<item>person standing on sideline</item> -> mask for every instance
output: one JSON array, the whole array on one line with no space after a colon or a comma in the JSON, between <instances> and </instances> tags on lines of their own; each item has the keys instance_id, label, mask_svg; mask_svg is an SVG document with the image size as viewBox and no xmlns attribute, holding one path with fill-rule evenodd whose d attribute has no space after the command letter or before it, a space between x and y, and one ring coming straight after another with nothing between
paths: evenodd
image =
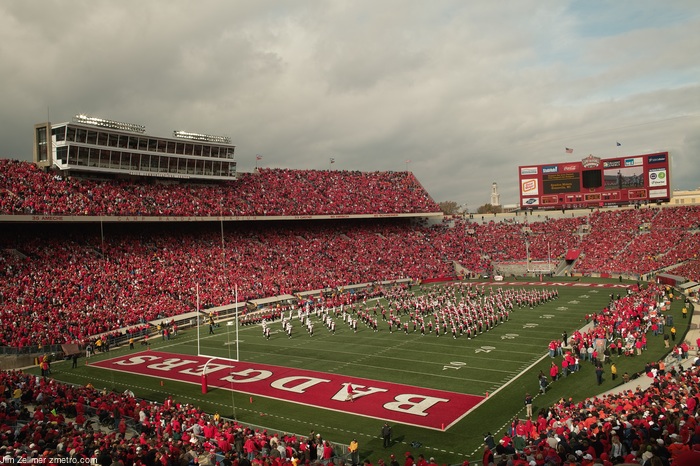
<instances>
[{"instance_id":1,"label":"person standing on sideline","mask_svg":"<svg viewBox=\"0 0 700 466\"><path fill-rule=\"evenodd\" d=\"M603 368L601 364L597 364L596 367L595 373L596 373L597 384L600 385L602 384L603 378Z\"/></svg>"},{"instance_id":2,"label":"person standing on sideline","mask_svg":"<svg viewBox=\"0 0 700 466\"><path fill-rule=\"evenodd\" d=\"M384 448L388 448L390 446L391 442L392 430L391 426L389 426L389 424L385 422L385 423L381 430L381 434L383 439L383 444Z\"/></svg>"},{"instance_id":3,"label":"person standing on sideline","mask_svg":"<svg viewBox=\"0 0 700 466\"><path fill-rule=\"evenodd\" d=\"M77 352L72 355L72 368L77 368L78 354Z\"/></svg>"},{"instance_id":4,"label":"person standing on sideline","mask_svg":"<svg viewBox=\"0 0 700 466\"><path fill-rule=\"evenodd\" d=\"M352 466L358 466L359 462L359 445L356 439L354 439L350 442L349 446L349 450L351 461Z\"/></svg>"},{"instance_id":5,"label":"person standing on sideline","mask_svg":"<svg viewBox=\"0 0 700 466\"><path fill-rule=\"evenodd\" d=\"M553 382L557 380L559 371L557 364L554 362L551 363L550 372L550 376Z\"/></svg>"},{"instance_id":6,"label":"person standing on sideline","mask_svg":"<svg viewBox=\"0 0 700 466\"><path fill-rule=\"evenodd\" d=\"M617 368L615 363L612 363L611 366L610 371L611 369L611 378L613 381L616 380L617 376Z\"/></svg>"},{"instance_id":7,"label":"person standing on sideline","mask_svg":"<svg viewBox=\"0 0 700 466\"><path fill-rule=\"evenodd\" d=\"M494 455L492 450L487 446L485 446L482 458L482 465L485 466L490 466L494 465Z\"/></svg>"},{"instance_id":8,"label":"person standing on sideline","mask_svg":"<svg viewBox=\"0 0 700 466\"><path fill-rule=\"evenodd\" d=\"M525 404L526 410L526 414L529 420L532 418L532 408L533 400L532 396L528 393L526 393L524 402Z\"/></svg>"}]
</instances>

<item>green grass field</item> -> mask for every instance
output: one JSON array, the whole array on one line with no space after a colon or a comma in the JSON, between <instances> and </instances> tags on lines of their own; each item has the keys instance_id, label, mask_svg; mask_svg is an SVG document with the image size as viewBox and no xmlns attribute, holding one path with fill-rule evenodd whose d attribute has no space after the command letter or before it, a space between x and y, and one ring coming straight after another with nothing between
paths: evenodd
<instances>
[{"instance_id":1,"label":"green grass field","mask_svg":"<svg viewBox=\"0 0 700 466\"><path fill-rule=\"evenodd\" d=\"M354 437L358 439L362 458L388 458L392 452L401 458L405 451L435 457L439 463L461 463L464 459L479 460L484 432L501 433L514 417L524 417L524 393L538 394L537 375L542 369L547 375L551 360L546 354L549 341L560 338L563 331L571 333L585 324L584 315L601 310L608 303L611 292L625 294L623 289L558 286L559 299L534 308L515 309L508 321L472 339L429 335L423 337L418 333L388 332L384 325L376 333L360 323L357 334L339 321L335 336L318 323L313 339L299 329L291 340L281 333L274 335L269 341L262 338L260 326L240 326L240 360L291 367L477 395L489 394L488 400L445 432L398 424L393 424L394 442L391 448L384 449L379 435L382 421L218 389L203 395L199 386L169 381L163 382L149 377L119 373L84 365L84 358L79 368L70 370L70 363L54 364L53 375L58 380L122 391L129 387L138 396L157 401L171 395L178 401L192 404L227 417L234 417L243 423L261 426L273 431L290 432L306 435L313 430L335 443L347 445ZM579 400L612 388L621 381L611 381L608 367L603 387L597 386L593 366L583 362L581 371L551 384L548 393L535 397L534 412L547 407L563 397ZM231 355L235 335L231 326L222 325L212 337L203 326L200 342L203 353L226 358ZM648 350L640 357L615 358L619 374L640 372L646 362L660 359L665 353L662 338L650 336ZM152 349L190 355L197 354L196 329L182 332L168 343L152 338ZM674 316L680 342L687 329L688 320L681 320L681 302L674 302L670 313ZM97 358L114 357L130 350L119 348ZM420 447L411 447L412 442L420 442ZM280 327L277 321L271 328L275 330Z\"/></svg>"}]
</instances>

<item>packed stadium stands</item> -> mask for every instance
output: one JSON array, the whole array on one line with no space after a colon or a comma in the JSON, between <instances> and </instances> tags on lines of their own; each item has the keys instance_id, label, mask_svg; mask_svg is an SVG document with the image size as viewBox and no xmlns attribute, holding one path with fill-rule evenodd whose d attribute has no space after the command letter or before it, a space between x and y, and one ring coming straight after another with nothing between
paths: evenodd
<instances>
[{"instance_id":1,"label":"packed stadium stands","mask_svg":"<svg viewBox=\"0 0 700 466\"><path fill-rule=\"evenodd\" d=\"M237 182L209 185L176 184L117 181L102 181L63 177L57 174L40 170L30 163L3 159L0 163L0 215L25 214L40 215L181 216L287 216L416 213L440 212L439 206L433 201L414 176L408 172L359 172L270 169L259 169L254 173L241 173Z\"/></svg>"},{"instance_id":2,"label":"packed stadium stands","mask_svg":"<svg viewBox=\"0 0 700 466\"><path fill-rule=\"evenodd\" d=\"M51 230L35 231L27 242L28 227L7 227L1 235L4 247L0 255L0 298L3 302L1 341L4 345L54 344L82 340L88 336L194 310L196 301L195 286L199 285L201 306L205 308L233 303L232 285L238 285L240 301L288 293L374 281L380 279L454 277L453 267L422 240L421 227L414 229L406 222L382 221L366 225L311 224L259 225L232 228L224 234L224 254L218 225L176 226L139 226L139 232L114 225L106 227L104 244L98 231L86 232L83 227L59 226Z\"/></svg>"},{"instance_id":3,"label":"packed stadium stands","mask_svg":"<svg viewBox=\"0 0 700 466\"><path fill-rule=\"evenodd\" d=\"M291 464L292 456L314 462L317 458L317 444L328 445L327 441L319 437L307 438L250 428L235 421L208 414L192 405L176 403L169 396L161 404L138 399L128 392L119 394L97 389L89 385L84 387L65 384L17 371L0 373L0 427L0 458L5 463L33 462L50 464L50 458L71 458L75 462L98 463L120 461L126 466L137 464L189 464L213 465L217 463L245 457L255 461L264 458L280 465Z\"/></svg>"},{"instance_id":4,"label":"packed stadium stands","mask_svg":"<svg viewBox=\"0 0 700 466\"><path fill-rule=\"evenodd\" d=\"M273 227L257 222L227 224L224 233L210 223L171 228L142 224L43 228L39 226L6 227L2 235L0 298L4 304L0 345L20 346L81 341L88 336L194 310L194 274L198 277L202 307L230 304L232 284L237 284L243 300L314 289L397 278L428 279L455 277L454 263L475 274L490 270L492 261L525 260L527 242L532 260L561 259L568 249L576 247L585 252L574 266L574 272L642 275L677 263L693 279L699 279L695 258L700 241L695 231L700 223L700 207L592 211L591 215L533 221L476 223L461 219L433 226L402 219L328 222L277 222ZM437 207L411 174L276 170L266 169L241 177L241 182L223 186L160 185L61 178L39 170L27 162L1 160L0 165L0 211L4 214L36 213L58 215L217 215L224 204L227 213L242 215L317 215L346 212L372 213L434 211Z\"/></svg>"},{"instance_id":5,"label":"packed stadium stands","mask_svg":"<svg viewBox=\"0 0 700 466\"><path fill-rule=\"evenodd\" d=\"M560 218L479 223L460 218L432 226L413 219L363 219L304 222L196 222L168 225L137 222L75 225L18 224L4 223L0 238L0 346L17 347L86 341L95 335L194 310L196 284L203 308L232 303L232 284L238 284L241 300L386 279L450 279L458 275L453 263L475 274L490 270L494 261L521 261L526 258L525 241L531 258L560 260L572 247L583 251L572 272L622 274L635 277L673 266L670 272L699 281L700 207L595 210L586 215ZM371 173L270 169L240 175L238 182L217 185L149 184L130 181L73 179L46 173L25 162L0 160L0 215L153 216L291 216L430 213L440 209L410 173ZM291 464L291 451L273 449L274 437L225 420L218 421L192 406L144 402L124 394L102 393L91 387L75 387L17 372L0 372L0 456L12 458L53 457L93 458L100 463L118 457L128 466L146 458L182 458L205 464L227 461L226 455L248 456L244 440L250 435L259 442L252 456L269 457L271 465ZM588 455L603 462L641 460L649 453L674 457L700 446L700 429L695 416L700 400L700 369L694 366L686 371L657 372L651 390L601 396L576 403L564 400L544 410L524 427L529 448L520 450L521 459L540 465L551 459L580 462ZM571 336L576 345L587 349L596 337L616 333L635 348L655 322L643 319L644 297L620 301L597 316L595 328ZM106 414L117 427L113 431L91 432L86 421ZM128 438L116 417L132 423L129 428L151 432L148 438L138 435ZM194 423L203 431L197 442L189 441ZM566 440L566 450L549 440L552 435ZM287 444L300 443L302 439L287 438Z\"/></svg>"},{"instance_id":6,"label":"packed stadium stands","mask_svg":"<svg viewBox=\"0 0 700 466\"><path fill-rule=\"evenodd\" d=\"M614 273L642 274L673 264L672 260L677 253L682 239L689 234L691 229L675 228L676 222L668 223L668 217L674 214L673 209L644 209L612 210L601 212L594 212L590 217L590 234L584 238L581 247L586 253L584 258L576 265L575 270L583 272L603 271ZM687 258L687 251L679 253ZM662 258L668 254L671 261ZM698 216L697 208L692 215ZM661 216L660 220L655 218Z\"/></svg>"},{"instance_id":7,"label":"packed stadium stands","mask_svg":"<svg viewBox=\"0 0 700 466\"><path fill-rule=\"evenodd\" d=\"M700 260L694 257L694 258L686 261L671 270L670 273L684 277L688 277L695 281L700 281ZM700 242L698 242L699 238L692 244L688 244L687 247L691 250L700 251ZM696 237L699 235L693 235Z\"/></svg>"}]
</instances>

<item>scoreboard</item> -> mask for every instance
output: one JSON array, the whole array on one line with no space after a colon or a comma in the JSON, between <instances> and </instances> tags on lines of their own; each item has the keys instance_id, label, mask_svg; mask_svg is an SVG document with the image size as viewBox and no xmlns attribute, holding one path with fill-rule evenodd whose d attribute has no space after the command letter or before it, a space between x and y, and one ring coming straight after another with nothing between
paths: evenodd
<instances>
[{"instance_id":1,"label":"scoreboard","mask_svg":"<svg viewBox=\"0 0 700 466\"><path fill-rule=\"evenodd\" d=\"M590 155L580 161L552 164L519 166L519 188L520 205L521 209L562 209L596 207L654 202L669 202L671 193L670 178L670 157L668 152L603 159Z\"/></svg>"}]
</instances>

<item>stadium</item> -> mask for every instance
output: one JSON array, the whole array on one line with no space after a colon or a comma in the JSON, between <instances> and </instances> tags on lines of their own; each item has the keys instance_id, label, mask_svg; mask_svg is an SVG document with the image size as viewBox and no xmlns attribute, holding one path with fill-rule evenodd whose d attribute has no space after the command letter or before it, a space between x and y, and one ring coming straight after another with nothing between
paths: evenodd
<instances>
[{"instance_id":1,"label":"stadium","mask_svg":"<svg viewBox=\"0 0 700 466\"><path fill-rule=\"evenodd\" d=\"M700 206L670 206L670 155L665 151L626 159L512 167L520 173L520 211L502 217L446 216L413 173L274 169L261 166L251 173L236 172L235 148L228 137L177 131L170 137L149 136L143 126L77 114L72 122L34 126L34 163L0 159L2 350L2 447L8 458L90 458L102 464L118 457L126 464L360 464L588 464L641 463L652 457L676 458L700 443L697 354L699 337L693 305L700 276Z\"/></svg>"}]
</instances>

